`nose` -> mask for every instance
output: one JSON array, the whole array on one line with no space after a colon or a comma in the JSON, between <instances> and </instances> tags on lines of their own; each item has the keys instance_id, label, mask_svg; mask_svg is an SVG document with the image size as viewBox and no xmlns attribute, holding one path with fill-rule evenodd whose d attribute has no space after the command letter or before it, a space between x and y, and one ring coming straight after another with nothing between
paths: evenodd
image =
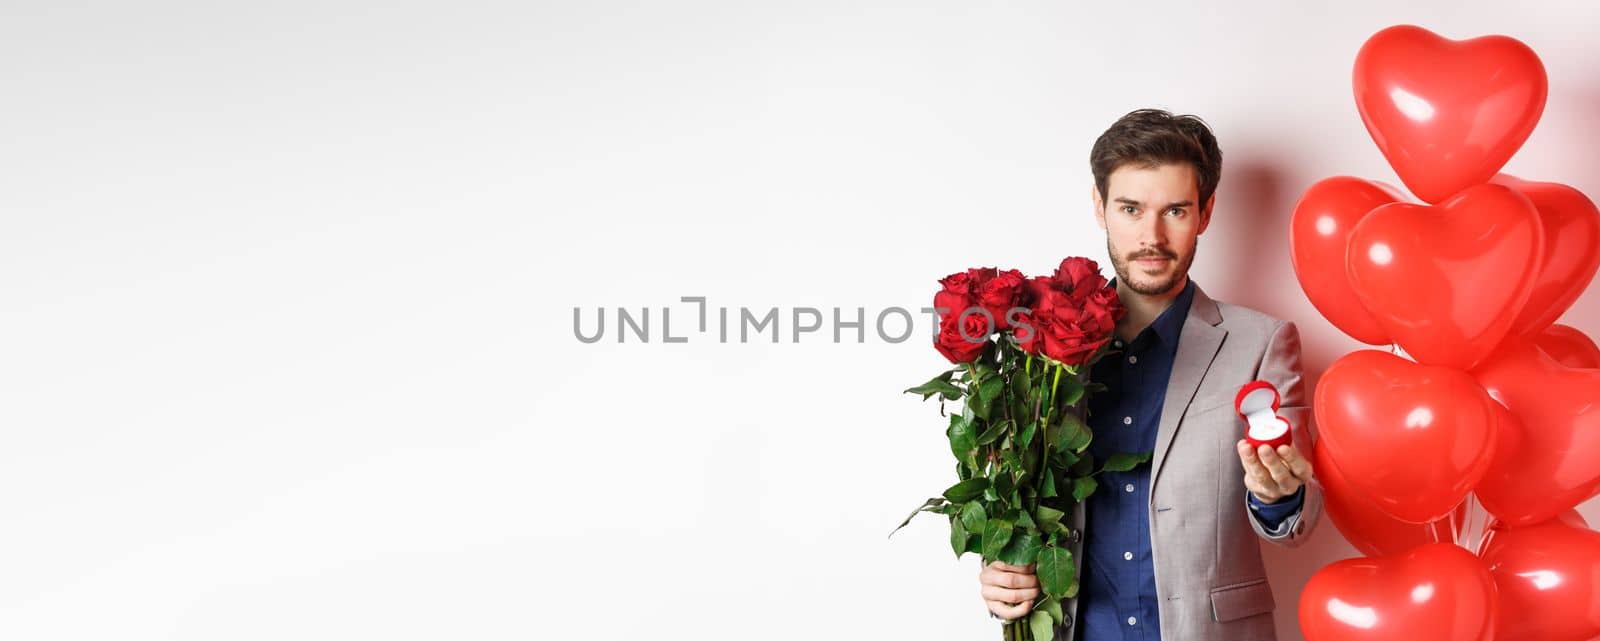
<instances>
[{"instance_id":1,"label":"nose","mask_svg":"<svg viewBox=\"0 0 1600 641\"><path fill-rule=\"evenodd\" d=\"M1164 217L1158 216L1146 216L1137 222L1138 238L1140 249L1159 248L1165 246L1165 235Z\"/></svg>"}]
</instances>

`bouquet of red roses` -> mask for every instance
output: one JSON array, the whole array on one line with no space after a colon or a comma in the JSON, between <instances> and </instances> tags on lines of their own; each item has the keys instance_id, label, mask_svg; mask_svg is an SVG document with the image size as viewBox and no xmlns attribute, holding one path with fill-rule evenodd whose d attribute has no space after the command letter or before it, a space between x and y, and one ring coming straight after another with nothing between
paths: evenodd
<instances>
[{"instance_id":1,"label":"bouquet of red roses","mask_svg":"<svg viewBox=\"0 0 1600 641\"><path fill-rule=\"evenodd\" d=\"M1094 477L1101 471L1126 471L1149 459L1149 454L1118 454L1099 465L1087 450L1093 436L1085 421L1086 396L1099 387L1087 378L1092 365L1105 354L1116 324L1126 311L1093 260L1076 257L1063 260L1053 275L1028 278L1018 271L979 267L945 277L934 301L941 321L934 345L955 367L906 392L947 401L961 401L962 411L950 416L946 434L957 463L958 482L914 511L900 527L921 512L934 512L948 516L954 554L979 553L986 563L997 560L1016 565L1034 564L1044 596L1029 618L1006 624L1006 640L1048 639L1062 616L1060 599L1076 596L1078 583L1070 547L1083 534L1061 520L1098 487Z\"/></svg>"}]
</instances>

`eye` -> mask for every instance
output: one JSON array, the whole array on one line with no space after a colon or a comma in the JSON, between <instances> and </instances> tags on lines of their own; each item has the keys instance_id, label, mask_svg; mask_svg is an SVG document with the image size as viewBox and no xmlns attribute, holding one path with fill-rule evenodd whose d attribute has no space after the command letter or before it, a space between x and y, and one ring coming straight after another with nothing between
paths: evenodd
<instances>
[{"instance_id":1,"label":"eye","mask_svg":"<svg viewBox=\"0 0 1600 641\"><path fill-rule=\"evenodd\" d=\"M1121 207L1122 212L1130 215L1136 213L1136 211L1134 207L1127 205Z\"/></svg>"},{"instance_id":2,"label":"eye","mask_svg":"<svg viewBox=\"0 0 1600 641\"><path fill-rule=\"evenodd\" d=\"M1177 216L1181 216L1185 214L1185 210L1181 208L1172 208L1167 211L1167 215Z\"/></svg>"}]
</instances>

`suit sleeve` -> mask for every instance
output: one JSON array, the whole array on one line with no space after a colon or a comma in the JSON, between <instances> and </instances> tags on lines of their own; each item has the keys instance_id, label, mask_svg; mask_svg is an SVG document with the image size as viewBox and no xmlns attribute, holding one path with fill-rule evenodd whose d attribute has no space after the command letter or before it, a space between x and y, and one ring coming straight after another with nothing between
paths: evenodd
<instances>
[{"instance_id":1,"label":"suit sleeve","mask_svg":"<svg viewBox=\"0 0 1600 641\"><path fill-rule=\"evenodd\" d=\"M1296 326L1291 322L1284 321L1279 323L1270 339L1257 374L1257 379L1271 382L1281 393L1281 403L1279 413L1291 423L1293 433L1292 440L1295 447L1303 453L1310 453L1312 413L1303 378L1300 338ZM1297 511L1270 530L1253 514L1249 520L1257 534L1268 541L1290 547L1298 546L1307 540L1320 519L1323 505L1323 493L1319 483L1314 480L1304 486L1303 499Z\"/></svg>"}]
</instances>

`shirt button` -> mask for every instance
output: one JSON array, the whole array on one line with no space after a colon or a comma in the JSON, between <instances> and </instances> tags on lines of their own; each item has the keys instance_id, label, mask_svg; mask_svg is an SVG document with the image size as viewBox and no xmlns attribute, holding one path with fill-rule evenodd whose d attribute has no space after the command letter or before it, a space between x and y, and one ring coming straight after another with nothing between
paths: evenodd
<instances>
[{"instance_id":1,"label":"shirt button","mask_svg":"<svg viewBox=\"0 0 1600 641\"><path fill-rule=\"evenodd\" d=\"M1122 341L1118 340L1114 340L1114 346L1119 348L1123 346L1123 345Z\"/></svg>"},{"instance_id":2,"label":"shirt button","mask_svg":"<svg viewBox=\"0 0 1600 641\"><path fill-rule=\"evenodd\" d=\"M1131 493L1134 492L1135 488L1133 484L1126 484L1124 487L1125 492Z\"/></svg>"},{"instance_id":3,"label":"shirt button","mask_svg":"<svg viewBox=\"0 0 1600 641\"><path fill-rule=\"evenodd\" d=\"M1125 552L1123 556L1125 560L1131 560L1133 559L1133 555L1131 551L1127 552Z\"/></svg>"},{"instance_id":4,"label":"shirt button","mask_svg":"<svg viewBox=\"0 0 1600 641\"><path fill-rule=\"evenodd\" d=\"M1127 361L1131 364L1136 364L1137 362L1137 357L1135 356L1130 356Z\"/></svg>"},{"instance_id":5,"label":"shirt button","mask_svg":"<svg viewBox=\"0 0 1600 641\"><path fill-rule=\"evenodd\" d=\"M1130 626L1134 626L1138 623L1135 617L1129 617L1127 620L1128 625Z\"/></svg>"},{"instance_id":6,"label":"shirt button","mask_svg":"<svg viewBox=\"0 0 1600 641\"><path fill-rule=\"evenodd\" d=\"M1130 425L1133 421L1132 417L1124 417L1123 422L1126 425Z\"/></svg>"}]
</instances>

